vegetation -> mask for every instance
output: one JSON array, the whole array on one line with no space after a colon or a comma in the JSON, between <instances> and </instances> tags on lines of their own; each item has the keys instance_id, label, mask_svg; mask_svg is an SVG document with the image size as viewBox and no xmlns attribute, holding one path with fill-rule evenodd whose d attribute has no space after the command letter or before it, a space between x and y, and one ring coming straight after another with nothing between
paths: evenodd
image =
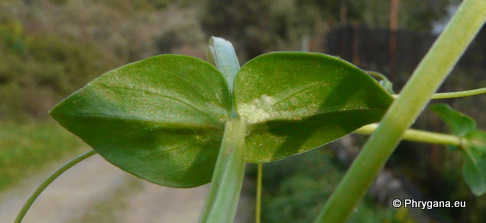
<instances>
[{"instance_id":1,"label":"vegetation","mask_svg":"<svg viewBox=\"0 0 486 223\"><path fill-rule=\"evenodd\" d=\"M336 186L344 174L346 169L333 157L328 148L324 147L298 156L294 156L284 160L264 165L263 185L264 189L263 194L263 211L262 222L281 222L285 223L298 222L312 222L324 203L329 197ZM347 222L406 222L411 221L408 217L406 209L396 209L389 206L377 206L372 197L366 197L355 210ZM256 177L253 168L250 175Z\"/></svg>"},{"instance_id":2,"label":"vegetation","mask_svg":"<svg viewBox=\"0 0 486 223\"><path fill-rule=\"evenodd\" d=\"M0 57L5 59L0 65L0 120L8 120L43 119L47 117L47 111L58 101L102 73L126 63L162 53L180 53L201 58L205 56L205 43L210 35L219 35L235 42L241 60L245 61L270 50L300 50L302 37L313 36L324 39L323 32L332 29L330 21L358 21L373 26L384 26L388 20L387 5L372 1L361 3L353 1L297 1L293 0L279 1L272 0L256 1L204 1L200 4L184 0L149 0L137 1L123 0L119 1L107 0L47 0L31 1L12 0L0 2ZM401 6L400 21L401 27L416 30L426 30L446 14L450 0L442 0L427 4L417 4L412 1L403 2ZM339 13L342 7L348 8L346 14ZM413 24L418 24L423 28L416 28ZM323 40L315 40L317 45Z\"/></svg>"},{"instance_id":3,"label":"vegetation","mask_svg":"<svg viewBox=\"0 0 486 223\"><path fill-rule=\"evenodd\" d=\"M93 43L72 40L49 34L27 35L22 32L22 25L18 23L5 23L0 34L4 41L0 41L0 57L5 58L0 66L0 80L2 100L0 107L0 118L20 121L31 118L41 119L45 117L46 111L59 99L86 83L88 79L94 78L97 73L106 71L108 64L119 64L118 60L100 50Z\"/></svg>"},{"instance_id":4,"label":"vegetation","mask_svg":"<svg viewBox=\"0 0 486 223\"><path fill-rule=\"evenodd\" d=\"M486 3L473 0L464 2L396 99L367 73L338 58L320 54L296 52L275 52L256 57L240 68L232 46L225 39L215 38L211 40L209 59L216 67L195 58L177 55L164 55L150 58L126 65L106 73L55 106L50 113L61 125L84 140L106 159L126 171L151 182L170 187L193 187L212 182L199 222L231 222L235 216L246 162L258 164L272 162L317 148L371 123L380 121L370 138L318 215L315 222L343 222L348 219L402 138L438 144L446 144L457 147L468 158L463 169L463 176L473 193L479 196L486 192L485 173L486 133L476 129L475 121L446 106L436 106L432 109L449 124L453 135L437 134L413 130L408 130L456 63L485 21ZM83 155L62 167L39 187L23 208L15 222L20 222L31 204L47 185L66 169L83 159ZM257 178L261 177L260 165ZM258 213L256 221L260 221Z\"/></svg>"},{"instance_id":5,"label":"vegetation","mask_svg":"<svg viewBox=\"0 0 486 223\"><path fill-rule=\"evenodd\" d=\"M23 172L20 161L12 164L15 170L5 169L12 177L0 177L8 185L16 181L14 175L28 173L45 159L32 155L38 149L48 162L69 153L56 153L35 142L38 138L32 137L32 151L25 149L18 150L19 144L28 133L41 131L35 129L45 126L45 138L51 138L48 144L63 151L75 151L79 141L68 144L69 140L55 143L56 139L62 139L71 137L48 123L16 125L13 121L21 123L48 119L47 112L53 105L102 73L124 64L161 53L171 53L191 55L201 58L205 56L205 42L209 34L218 35L234 41L241 63L270 50L301 50L305 39L310 36L312 44L322 44L325 32L330 32L340 25L361 23L373 27L387 27L389 5L378 1L359 2L355 1L272 0L254 1L204 1L200 4L184 0L146 0L140 1L120 0L49 0L29 1L14 0L0 2L0 56L4 61L0 66L0 120L3 120L2 129L21 129L1 138L0 143L4 149L0 154L15 154L26 159L38 159ZM448 198L459 200L468 197L468 210L442 211L452 218L480 222L485 217L480 214L486 205L482 200L471 196L467 185L462 182L458 184L457 179L461 174L456 168L463 163L462 157L447 152L445 162L428 160L429 154L417 152L424 169L434 168L426 173L419 173L402 159L392 158L393 166L414 179L420 179L422 190L437 200ZM324 182L335 186L333 179L311 181L316 175L295 171L283 176L275 195L265 189L264 210L263 219L275 219L278 215L278 209L284 207L289 209L288 218L297 221L307 221L317 214L317 209L303 210L304 204L315 205L310 199L313 195L328 198L329 190L318 191L317 187L324 188ZM451 6L459 2L451 0L434 1L400 1L399 28L427 32L446 16ZM289 144L299 149L279 150L269 144L264 147L273 153L258 157L251 151L246 158L255 162L280 159L288 155L314 148L314 144L322 144L318 134L305 139L295 134ZM266 142L257 134L269 136L281 145L287 143L283 138L288 132L278 132L279 127L288 125L270 117L264 125L250 128L250 147ZM369 214L380 218L405 220L406 211L387 211L383 216L373 212L381 208L376 207L372 198L367 198L361 204L356 218ZM203 138L208 142L199 148L213 148L221 142L224 122L214 122L219 125L218 130L202 130L193 135L195 141ZM256 102L249 91L247 96L241 90L246 87L240 87L240 105L258 106L271 98ZM171 142L157 137L146 145L156 142L184 146L179 136L185 135L177 129L170 132L177 139ZM469 114L481 120L484 115L476 105L476 100L466 99L470 108ZM332 161L332 166L321 166L335 176L342 176L342 168ZM198 165L216 162L217 153L216 149ZM197 184L210 179L212 169L206 169L207 173L198 175ZM480 83L455 74L454 79L462 83ZM291 126L303 131L308 129L303 121ZM134 165L126 168L138 175L143 171ZM428 183L431 171L438 177L433 181L445 183ZM472 170L476 154L472 155L473 159L464 159ZM287 207L283 199L293 200L298 205ZM152 126L141 130L159 132L158 126ZM190 175L173 174L169 178L186 178ZM248 112L247 117L258 123L259 118ZM301 194L297 187L308 188L309 194ZM224 116L229 118L231 111L224 105ZM349 133L336 131L334 137ZM160 178L154 177L151 181L161 182ZM168 167L175 169L181 167L176 164ZM312 163L312 158L305 155L305 159ZM300 169L299 164L291 162L296 168ZM437 168L437 163L446 163L441 167ZM437 191L437 186L448 185ZM114 157L123 164L121 157ZM387 101L382 107L389 107ZM476 192L483 192L481 186ZM375 114L378 119L383 114ZM304 141L312 143L300 145ZM484 127L481 121L477 126ZM191 170L198 171L195 165ZM321 50L322 46L313 48Z\"/></svg>"},{"instance_id":6,"label":"vegetation","mask_svg":"<svg viewBox=\"0 0 486 223\"><path fill-rule=\"evenodd\" d=\"M194 9L186 7L184 1L173 2L169 1L112 1L108 0L98 1L49 1L45 0L33 1L12 0L0 2L0 57L4 59L0 66L0 120L14 120L18 121L46 119L48 110L57 102L99 75L113 68L132 61L163 52L167 49L173 52L181 51L189 55L204 56L204 50L197 48L203 34L193 27L198 25L194 19ZM163 42L175 33L177 41L184 35L184 46L173 42ZM175 22L167 23L169 17Z\"/></svg>"},{"instance_id":7,"label":"vegetation","mask_svg":"<svg viewBox=\"0 0 486 223\"><path fill-rule=\"evenodd\" d=\"M0 151L0 190L4 190L19 180L28 176L49 164L49 162L61 159L80 151L80 148L86 146L80 140L53 123L34 123L28 124L8 123L0 123L0 148L2 148Z\"/></svg>"}]
</instances>

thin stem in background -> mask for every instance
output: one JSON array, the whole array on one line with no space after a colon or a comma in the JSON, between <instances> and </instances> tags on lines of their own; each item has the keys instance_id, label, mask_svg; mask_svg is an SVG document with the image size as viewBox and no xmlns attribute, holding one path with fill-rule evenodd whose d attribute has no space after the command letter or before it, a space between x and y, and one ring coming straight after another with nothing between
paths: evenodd
<instances>
[{"instance_id":1,"label":"thin stem in background","mask_svg":"<svg viewBox=\"0 0 486 223\"><path fill-rule=\"evenodd\" d=\"M259 163L258 165L257 163L258 168L257 179L257 185L256 204L256 223L260 223L261 221L261 202L262 186L263 168L263 164Z\"/></svg>"},{"instance_id":2,"label":"thin stem in background","mask_svg":"<svg viewBox=\"0 0 486 223\"><path fill-rule=\"evenodd\" d=\"M486 18L486 0L466 0L461 5L443 32L438 38L403 89L400 95L392 104L383 118L379 126L369 139L336 189L315 221L316 223L331 222L345 222L364 195L402 138L405 132L416 119L440 85L450 72L467 47L481 28Z\"/></svg>"},{"instance_id":3,"label":"thin stem in background","mask_svg":"<svg viewBox=\"0 0 486 223\"><path fill-rule=\"evenodd\" d=\"M443 99L456 98L473 96L477 95L484 94L486 93L486 88L481 88L477 89L464 91L453 92L437 93L432 95L431 99ZM397 97L400 95L396 94L392 96L395 98L399 98Z\"/></svg>"},{"instance_id":4,"label":"thin stem in background","mask_svg":"<svg viewBox=\"0 0 486 223\"><path fill-rule=\"evenodd\" d=\"M97 153L96 151L92 150L91 150L87 152L83 154L82 154L70 161L65 164L60 168L53 173L37 188L24 205L15 220L15 223L20 223L23 219L29 209L37 198L44 190L51 183L64 172L78 163L93 155Z\"/></svg>"},{"instance_id":5,"label":"thin stem in background","mask_svg":"<svg viewBox=\"0 0 486 223\"><path fill-rule=\"evenodd\" d=\"M403 139L406 140L426 143L446 145L458 146L462 146L462 141L461 137L456 136L447 134L431 132L421 130L409 129L404 132ZM362 127L355 131L354 133L366 135L371 135L378 128L378 124L371 124Z\"/></svg>"},{"instance_id":6,"label":"thin stem in background","mask_svg":"<svg viewBox=\"0 0 486 223\"><path fill-rule=\"evenodd\" d=\"M486 93L486 88L481 88L477 89L464 91L455 92L437 93L432 96L432 99L442 99L455 98L472 96Z\"/></svg>"}]
</instances>

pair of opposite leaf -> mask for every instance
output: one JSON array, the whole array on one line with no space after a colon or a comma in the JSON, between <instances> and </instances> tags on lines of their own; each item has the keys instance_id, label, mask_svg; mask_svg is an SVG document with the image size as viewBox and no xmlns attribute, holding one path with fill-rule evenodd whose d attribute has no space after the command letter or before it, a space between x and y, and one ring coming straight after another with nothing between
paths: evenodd
<instances>
[{"instance_id":1,"label":"pair of opposite leaf","mask_svg":"<svg viewBox=\"0 0 486 223\"><path fill-rule=\"evenodd\" d=\"M232 90L221 72L209 63L192 57L179 55L162 55L135 62L107 72L61 102L51 111L51 115L63 126L86 142L108 161L128 172L155 183L173 187L194 187L210 182L223 136L225 122L230 119L233 108L238 116L247 123L245 156L247 162L254 163L270 162L319 147L350 133L364 125L379 121L393 100L392 96L365 72L340 59L322 54L295 52L279 52L266 54L255 58L244 65L235 76Z\"/></svg>"}]
</instances>

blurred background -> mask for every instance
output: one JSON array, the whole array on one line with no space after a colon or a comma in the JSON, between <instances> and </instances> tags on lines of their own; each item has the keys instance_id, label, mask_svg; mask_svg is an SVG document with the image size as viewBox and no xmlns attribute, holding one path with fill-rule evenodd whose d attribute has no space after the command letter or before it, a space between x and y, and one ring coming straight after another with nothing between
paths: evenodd
<instances>
[{"instance_id":1,"label":"blurred background","mask_svg":"<svg viewBox=\"0 0 486 223\"><path fill-rule=\"evenodd\" d=\"M394 84L394 90L398 93L458 6L460 0L373 0L363 1L343 0L217 0L211 1L163 0L0 0L0 223L10 215L15 215L20 205L41 179L63 162L90 148L58 125L48 115L48 110L61 100L104 72L130 62L165 53L185 54L205 59L209 37L218 36L232 41L241 64L256 56L271 51L314 51L338 56L364 69L384 73ZM463 181L461 171L463 161L460 153L449 151L437 145L402 142L360 205L348 222L486 222L486 196L475 197ZM263 222L311 222L344 174L348 166L368 137L351 135L319 149L264 166ZM130 222L160 222L164 217L153 220L147 218L161 211L156 207L165 207L167 215L176 216L172 222L187 222L181 216L194 215L196 219L205 196L205 189L177 192L181 195L167 198L173 191L161 193L158 188L132 177L106 172L107 176L118 176L114 178L93 179L93 176L72 175L86 182L100 183L93 190L104 191L100 194L78 195L89 199L81 206L69 210L70 216L55 220L40 220L43 214L33 217L33 222L125 222L128 213L140 217ZM486 31L484 27L439 91L443 92L473 89L486 86ZM463 200L467 202L467 208L424 209L392 209L390 200L398 197L414 198L418 200ZM478 123L479 129L486 129L485 115L486 95L466 98L439 100L473 117ZM249 165L237 222L253 222L254 184L256 173L254 165ZM447 127L429 112L425 110L413 128L442 132L448 132ZM47 199L79 203L73 194L75 189L62 196L55 196L59 189ZM182 203L179 210L172 210L168 206L177 200ZM73 183L81 186L76 192L88 191L89 184ZM94 164L98 170L111 168ZM61 216L63 209L53 214ZM67 184L75 180L66 178Z\"/></svg>"}]
</instances>

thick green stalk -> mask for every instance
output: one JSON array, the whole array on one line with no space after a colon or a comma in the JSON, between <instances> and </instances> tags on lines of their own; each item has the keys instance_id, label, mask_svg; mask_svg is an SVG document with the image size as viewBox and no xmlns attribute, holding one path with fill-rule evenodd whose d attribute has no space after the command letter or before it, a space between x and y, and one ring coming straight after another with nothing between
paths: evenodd
<instances>
[{"instance_id":1,"label":"thick green stalk","mask_svg":"<svg viewBox=\"0 0 486 223\"><path fill-rule=\"evenodd\" d=\"M315 222L345 222L363 196L398 144L406 131L413 123L429 101L431 97L449 73L464 51L482 26L486 18L486 0L466 0L460 6L448 25L429 51L403 89L400 95L391 106L386 113L377 129L371 136L356 159L319 215Z\"/></svg>"},{"instance_id":2,"label":"thick green stalk","mask_svg":"<svg viewBox=\"0 0 486 223\"><path fill-rule=\"evenodd\" d=\"M201 217L199 222L206 223L223 223L232 222L235 216L243 180L245 165L245 155L244 151L245 145L246 123L238 118L231 118L226 124L222 143L214 171L209 192L202 213Z\"/></svg>"},{"instance_id":3,"label":"thick green stalk","mask_svg":"<svg viewBox=\"0 0 486 223\"><path fill-rule=\"evenodd\" d=\"M260 223L261 221L261 201L262 185L263 169L263 165L264 164L260 163L256 165L258 165L257 184L256 204L256 216L255 214L256 219L255 223Z\"/></svg>"},{"instance_id":4,"label":"thick green stalk","mask_svg":"<svg viewBox=\"0 0 486 223\"><path fill-rule=\"evenodd\" d=\"M437 144L457 146L461 146L462 142L461 138L457 136L447 134L437 133L413 129L409 129L404 132L403 139L406 140L426 143ZM353 132L359 134L370 135L378 128L378 124L371 124L362 127Z\"/></svg>"},{"instance_id":5,"label":"thick green stalk","mask_svg":"<svg viewBox=\"0 0 486 223\"><path fill-rule=\"evenodd\" d=\"M51 183L59 176L67 170L78 163L95 154L97 153L95 152L97 151L91 150L87 152L83 154L82 154L70 161L65 164L60 168L53 173L37 188L24 205L21 210L17 216L15 220L15 223L20 223L26 214L29 209L37 198L47 186Z\"/></svg>"},{"instance_id":6,"label":"thick green stalk","mask_svg":"<svg viewBox=\"0 0 486 223\"><path fill-rule=\"evenodd\" d=\"M245 163L244 148L246 129L246 123L238 118L233 106L231 118L226 124L223 140L214 171L210 189L200 218L200 222L212 222L217 223L222 222L233 222L238 202L244 174ZM240 68L240 66L233 47L230 42L218 37L211 37L209 44L208 57L208 61L216 66L223 74L231 90L232 90L233 81Z\"/></svg>"}]
</instances>

